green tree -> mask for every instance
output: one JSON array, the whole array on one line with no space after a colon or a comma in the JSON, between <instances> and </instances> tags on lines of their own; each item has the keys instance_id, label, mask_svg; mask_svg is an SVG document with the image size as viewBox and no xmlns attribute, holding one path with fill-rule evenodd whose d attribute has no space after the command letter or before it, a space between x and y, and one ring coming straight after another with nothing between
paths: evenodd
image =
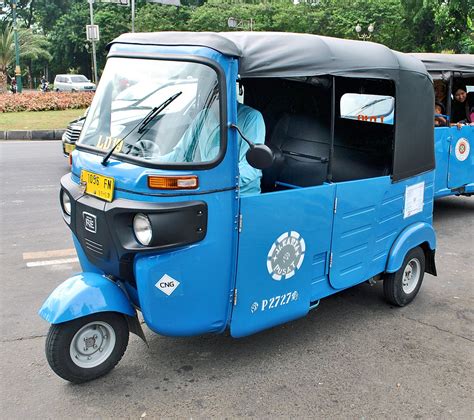
<instances>
[{"instance_id":1,"label":"green tree","mask_svg":"<svg viewBox=\"0 0 474 420\"><path fill-rule=\"evenodd\" d=\"M11 64L14 60L15 56L14 49L14 40L12 27L8 25L4 29L1 33L0 40L0 93L6 92L8 88L8 69Z\"/></svg>"},{"instance_id":2,"label":"green tree","mask_svg":"<svg viewBox=\"0 0 474 420\"><path fill-rule=\"evenodd\" d=\"M18 36L20 55L20 65L29 69L28 75L31 76L31 70L32 62L49 61L52 57L48 51L49 43L43 35L35 33L30 29L23 28L19 28L18 32ZM11 25L7 25L1 34L0 43L0 71L1 75L0 90L4 92L7 88L8 78L8 72L12 69L15 59L15 55L14 34Z\"/></svg>"}]
</instances>

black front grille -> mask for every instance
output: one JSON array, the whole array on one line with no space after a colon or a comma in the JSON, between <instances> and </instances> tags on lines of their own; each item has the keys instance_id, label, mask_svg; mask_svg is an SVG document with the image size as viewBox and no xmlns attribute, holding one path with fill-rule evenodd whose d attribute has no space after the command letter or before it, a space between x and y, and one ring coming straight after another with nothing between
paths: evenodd
<instances>
[{"instance_id":1,"label":"black front grille","mask_svg":"<svg viewBox=\"0 0 474 420\"><path fill-rule=\"evenodd\" d=\"M87 238L84 238L84 242L87 249L99 255L103 255L103 245L97 242L91 240Z\"/></svg>"},{"instance_id":2,"label":"black front grille","mask_svg":"<svg viewBox=\"0 0 474 420\"><path fill-rule=\"evenodd\" d=\"M68 127L65 133L65 136L68 142L72 143L76 142L79 138L81 131L82 130L78 128Z\"/></svg>"}]
</instances>

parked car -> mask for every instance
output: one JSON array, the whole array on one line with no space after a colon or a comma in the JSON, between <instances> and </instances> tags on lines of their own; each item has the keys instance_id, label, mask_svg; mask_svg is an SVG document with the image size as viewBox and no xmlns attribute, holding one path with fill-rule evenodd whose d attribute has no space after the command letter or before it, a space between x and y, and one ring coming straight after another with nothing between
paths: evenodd
<instances>
[{"instance_id":1,"label":"parked car","mask_svg":"<svg viewBox=\"0 0 474 420\"><path fill-rule=\"evenodd\" d=\"M63 74L61 75L56 75L54 83L54 90L58 92L61 91L70 91L74 92L81 91L95 91L97 86L93 83L83 75L67 74Z\"/></svg>"},{"instance_id":2,"label":"parked car","mask_svg":"<svg viewBox=\"0 0 474 420\"><path fill-rule=\"evenodd\" d=\"M85 116L83 116L71 122L68 126L62 137L62 145L63 153L65 157L69 157L70 153L75 150L76 142L79 138L85 120Z\"/></svg>"}]
</instances>

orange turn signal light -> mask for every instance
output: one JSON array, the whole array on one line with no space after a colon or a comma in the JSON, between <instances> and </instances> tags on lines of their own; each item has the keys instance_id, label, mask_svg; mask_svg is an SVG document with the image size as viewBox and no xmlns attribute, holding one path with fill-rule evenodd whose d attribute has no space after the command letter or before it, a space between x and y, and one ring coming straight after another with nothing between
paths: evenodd
<instances>
[{"instance_id":1,"label":"orange turn signal light","mask_svg":"<svg viewBox=\"0 0 474 420\"><path fill-rule=\"evenodd\" d=\"M152 189L172 190L189 189L197 189L199 185L198 177L194 175L190 176L148 176L148 187Z\"/></svg>"}]
</instances>

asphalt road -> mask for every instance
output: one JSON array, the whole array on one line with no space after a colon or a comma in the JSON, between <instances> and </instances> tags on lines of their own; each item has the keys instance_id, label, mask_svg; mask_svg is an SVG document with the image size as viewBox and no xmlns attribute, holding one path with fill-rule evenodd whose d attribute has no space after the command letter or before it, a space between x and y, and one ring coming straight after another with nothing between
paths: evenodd
<instances>
[{"instance_id":1,"label":"asphalt road","mask_svg":"<svg viewBox=\"0 0 474 420\"><path fill-rule=\"evenodd\" d=\"M305 318L241 340L225 336L210 336L191 338L166 338L146 331L150 348L132 334L128 349L120 364L107 376L84 385L72 385L59 378L50 370L44 355L44 343L48 325L38 317L37 311L51 290L80 267L74 260L69 232L61 218L58 202L59 178L68 171L67 160L62 156L59 142L2 142L0 146L0 269L1 352L0 363L1 418L82 418L227 417L434 418L468 419L474 416L473 394L474 202L474 198L450 198L439 200L435 206L435 225L438 236L437 262L439 277L427 276L416 300L406 308L392 308L383 301L381 285L363 284L322 301L320 307Z\"/></svg>"}]
</instances>

